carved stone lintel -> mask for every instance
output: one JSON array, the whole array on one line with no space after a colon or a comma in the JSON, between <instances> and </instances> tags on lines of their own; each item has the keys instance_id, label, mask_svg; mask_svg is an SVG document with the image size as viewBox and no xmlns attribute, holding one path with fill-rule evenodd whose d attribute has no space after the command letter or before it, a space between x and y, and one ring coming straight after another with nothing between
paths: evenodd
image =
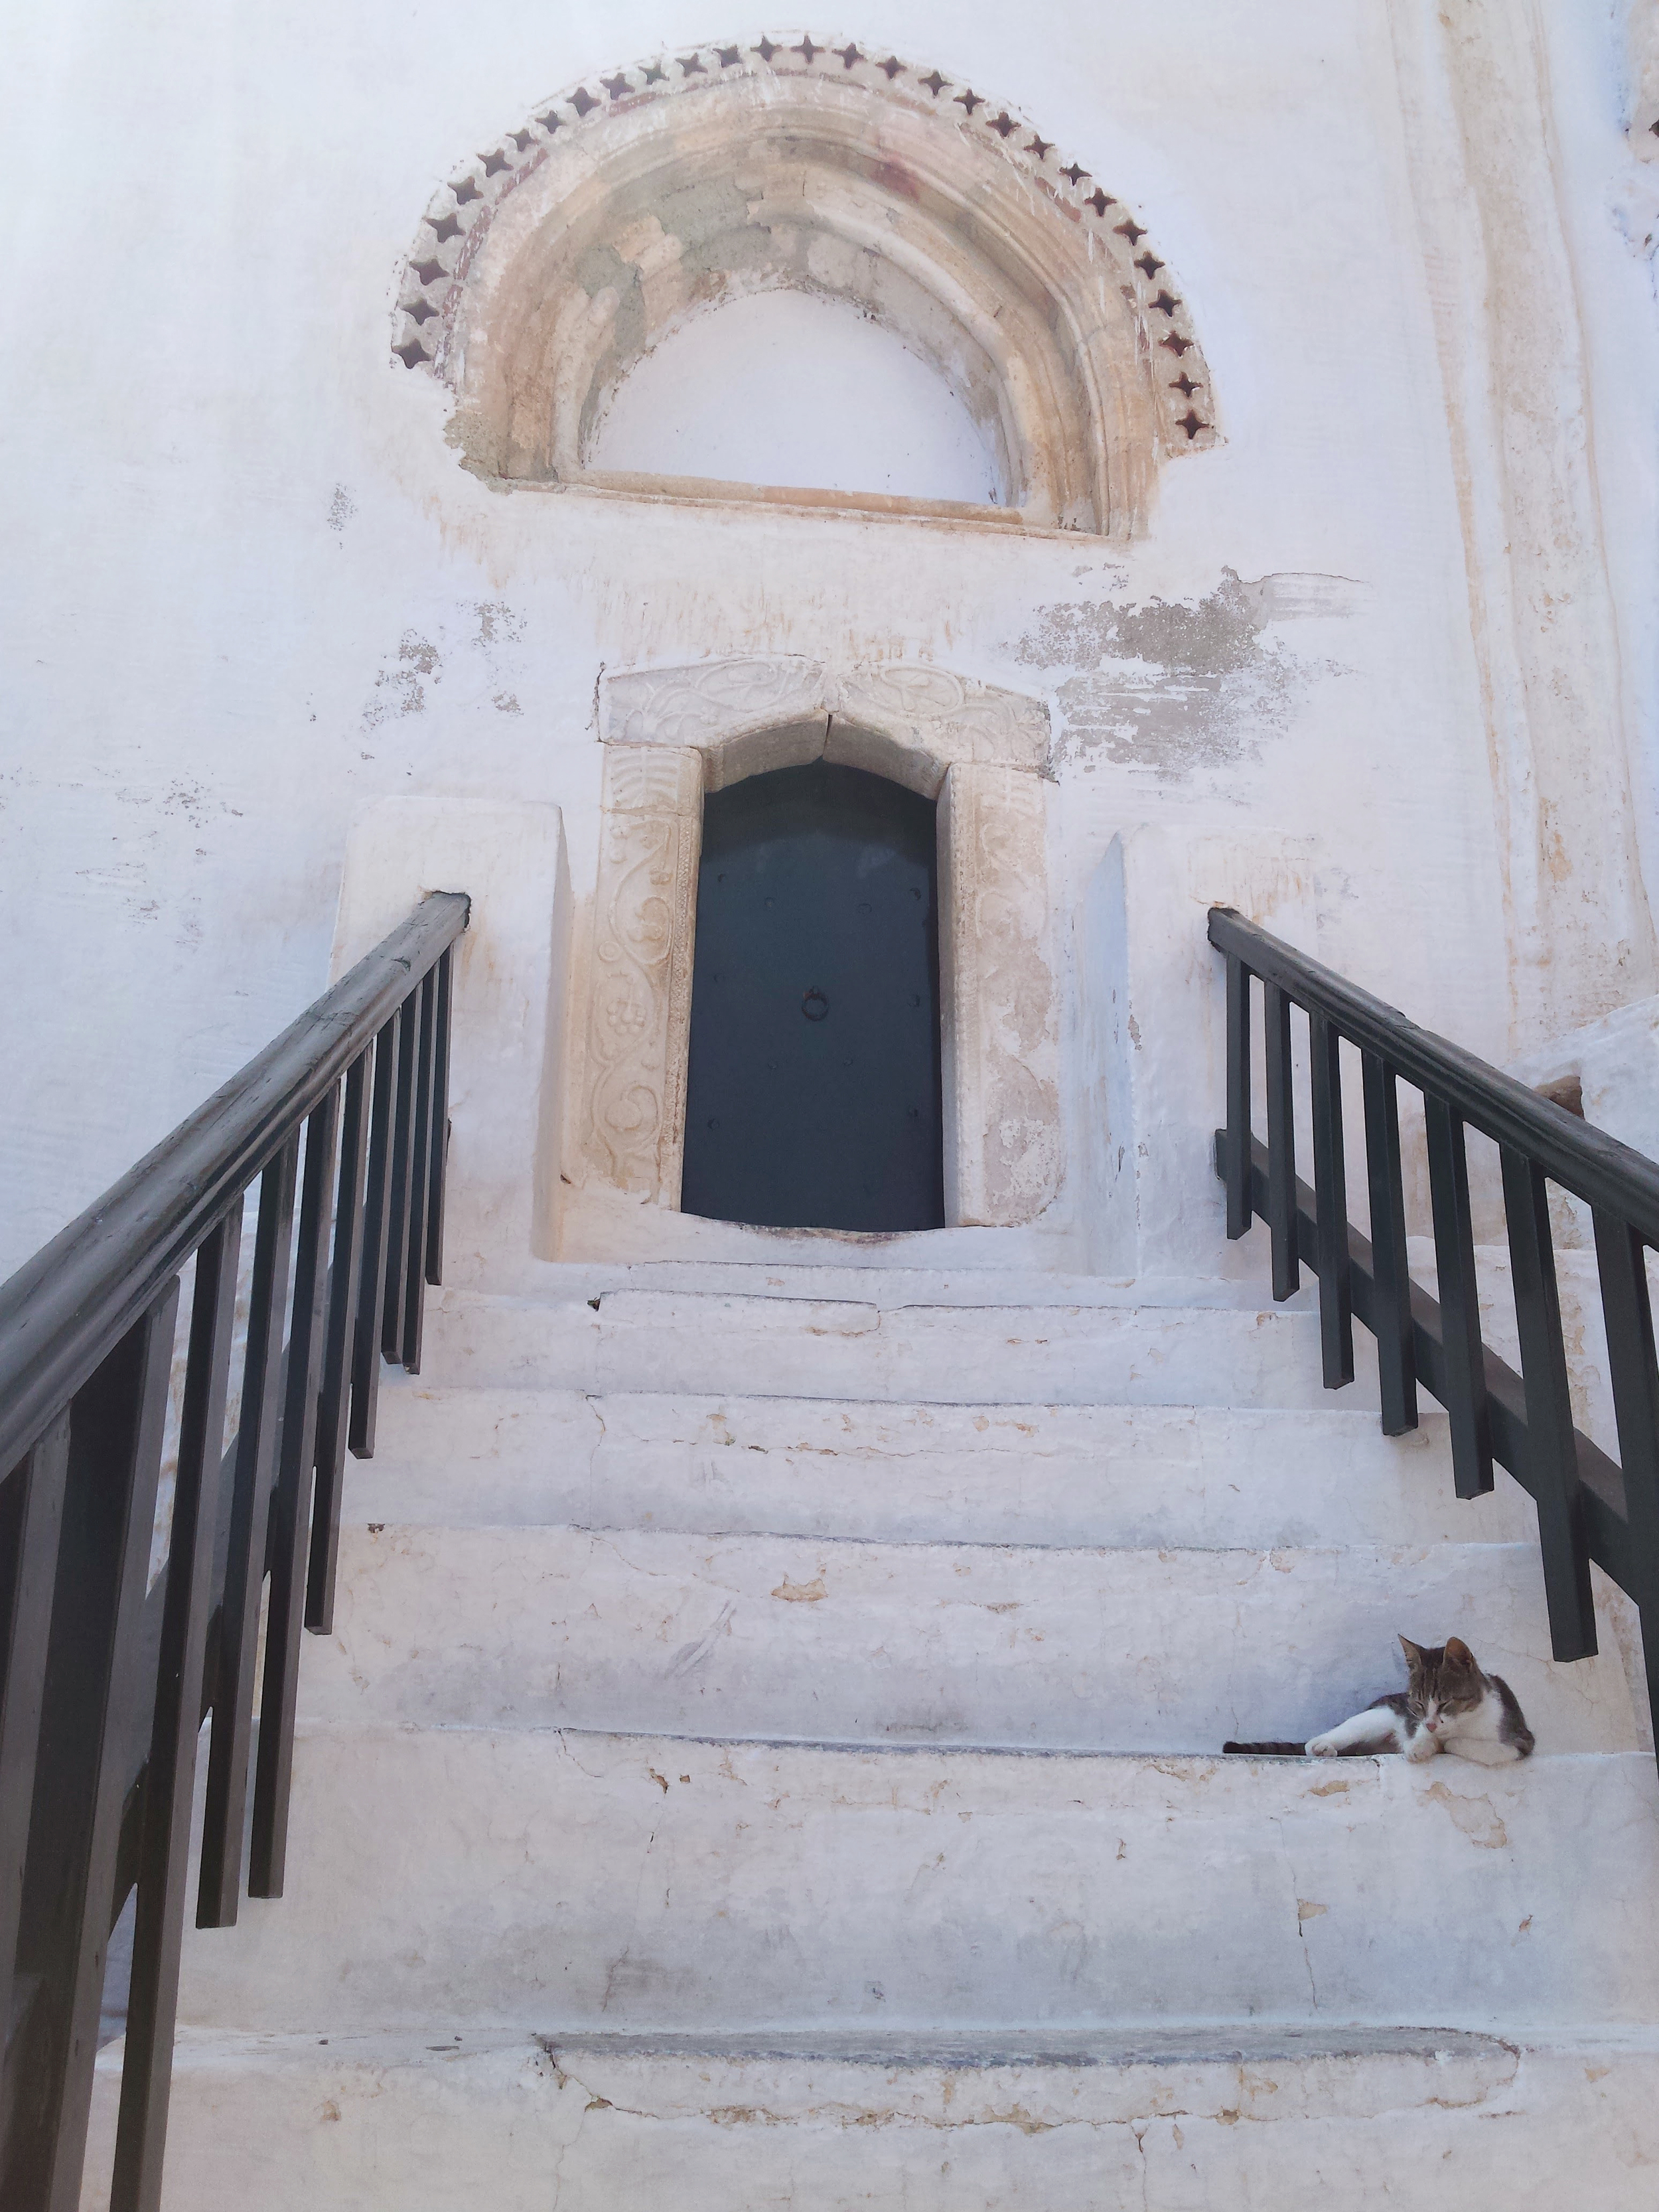
<instances>
[{"instance_id":1,"label":"carved stone lintel","mask_svg":"<svg viewBox=\"0 0 1659 2212\"><path fill-rule=\"evenodd\" d=\"M946 1214L952 1223L1006 1227L1032 1219L1055 1196L1060 1172L1057 1024L1053 974L1045 953L1047 899L1043 782L1032 772L991 764L957 762L949 769L940 802L940 948Z\"/></svg>"},{"instance_id":2,"label":"carved stone lintel","mask_svg":"<svg viewBox=\"0 0 1659 2212\"><path fill-rule=\"evenodd\" d=\"M702 798L702 756L692 748L607 748L586 1048L585 1151L606 1182L672 1206L678 1204Z\"/></svg>"},{"instance_id":3,"label":"carved stone lintel","mask_svg":"<svg viewBox=\"0 0 1659 2212\"><path fill-rule=\"evenodd\" d=\"M824 709L824 671L820 662L792 656L720 659L673 667L629 671L606 678L600 689L600 732L607 744L717 747L750 732L812 719Z\"/></svg>"},{"instance_id":4,"label":"carved stone lintel","mask_svg":"<svg viewBox=\"0 0 1659 2212\"><path fill-rule=\"evenodd\" d=\"M830 695L837 720L873 729L900 744L930 751L947 764L957 761L994 763L1030 769L1041 769L1046 760L1049 733L1048 710L1040 701L929 665L902 662L860 666L842 676Z\"/></svg>"}]
</instances>

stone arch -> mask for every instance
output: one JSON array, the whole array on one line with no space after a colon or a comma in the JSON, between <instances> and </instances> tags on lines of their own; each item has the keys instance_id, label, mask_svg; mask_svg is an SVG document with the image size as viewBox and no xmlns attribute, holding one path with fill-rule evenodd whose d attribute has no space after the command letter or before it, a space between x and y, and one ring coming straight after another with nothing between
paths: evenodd
<instances>
[{"instance_id":1,"label":"stone arch","mask_svg":"<svg viewBox=\"0 0 1659 2212\"><path fill-rule=\"evenodd\" d=\"M587 999L580 1148L589 1180L672 1208L678 1204L702 795L750 775L823 757L875 771L939 801L940 868L940 967L946 1218L951 1225L1012 1226L1034 1218L1055 1195L1060 1175L1056 985L1050 942L1046 851L1048 712L1040 702L925 663L878 664L838 671L803 658L726 659L606 675L600 685L600 736L605 750L604 797Z\"/></svg>"},{"instance_id":2,"label":"stone arch","mask_svg":"<svg viewBox=\"0 0 1659 2212\"><path fill-rule=\"evenodd\" d=\"M636 362L690 314L750 292L791 286L842 299L893 329L963 399L996 461L1000 506L963 509L870 495L812 495L819 502L951 514L1127 536L1144 525L1158 463L1215 442L1214 406L1187 301L1133 213L1029 125L940 72L804 38L794 46L710 46L599 77L548 103L440 191L428 211L401 285L393 352L406 367L439 375L458 395L454 435L471 466L497 481L690 492L696 479L605 479L586 467L586 441L609 395Z\"/></svg>"}]
</instances>

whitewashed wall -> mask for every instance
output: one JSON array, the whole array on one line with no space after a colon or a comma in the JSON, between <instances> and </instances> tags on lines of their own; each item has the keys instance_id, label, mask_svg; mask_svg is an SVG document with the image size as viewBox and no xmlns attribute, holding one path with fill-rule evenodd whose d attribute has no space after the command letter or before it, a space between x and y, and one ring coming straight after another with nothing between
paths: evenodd
<instances>
[{"instance_id":1,"label":"whitewashed wall","mask_svg":"<svg viewBox=\"0 0 1659 2212\"><path fill-rule=\"evenodd\" d=\"M1562 848L1590 950L1544 939L1530 999L1515 983L1516 805L1496 804L1503 687L1511 756L1524 760L1559 639L1522 592L1480 639L1471 620L1469 545L1483 589L1507 556L1471 520L1495 501L1513 423L1449 417L1448 384L1486 359L1469 262L1437 251L1428 191L1449 143L1432 9L1413 0L1100 0L1010 12L977 0L908 0L816 29L879 40L1017 105L1146 218L1194 309L1227 444L1165 470L1151 533L1132 548L885 520L493 492L463 471L444 439L448 395L387 359L392 287L433 186L547 94L593 68L762 25L667 0L551 9L490 0L441 16L373 0L231 12L186 0L147 13L66 0L9 23L4 530L5 731L0 740L0 889L9 956L0 1009L7 1082L0 1271L20 1260L313 996L325 980L349 826L378 797L422 793L559 805L577 906L592 891L599 774L593 698L601 668L759 650L856 661L913 655L1048 697L1055 716L1066 943L1111 841L1144 823L1219 848L1304 853L1296 911L1322 957L1497 1058L1654 988L1640 902L1607 877L1629 804L1601 851ZM1550 0L1539 155L1559 187L1584 374L1547 401L1567 420L1594 530L1572 570L1595 635L1588 696L1612 705L1585 757L1635 780L1651 872L1655 691L1653 177L1626 145L1626 22L1601 0ZM1074 1162L1082 1163L1094 1024L1070 1057ZM1178 994L1152 1019L1190 1022ZM1624 967L1595 949L1624 933Z\"/></svg>"}]
</instances>

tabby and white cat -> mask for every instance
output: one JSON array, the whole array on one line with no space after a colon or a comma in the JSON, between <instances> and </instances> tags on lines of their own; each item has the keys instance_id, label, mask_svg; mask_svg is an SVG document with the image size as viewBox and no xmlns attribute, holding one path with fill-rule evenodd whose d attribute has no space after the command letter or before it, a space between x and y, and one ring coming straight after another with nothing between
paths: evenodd
<instances>
[{"instance_id":1,"label":"tabby and white cat","mask_svg":"<svg viewBox=\"0 0 1659 2212\"><path fill-rule=\"evenodd\" d=\"M1400 1637L1410 1672L1407 1690L1381 1696L1362 1712L1305 1742L1225 1743L1224 1753L1328 1757L1398 1753L1417 1763L1445 1752L1488 1766L1513 1763L1531 1755L1535 1741L1512 1691L1501 1678L1484 1672L1466 1644L1453 1637L1442 1647L1425 1648Z\"/></svg>"}]
</instances>

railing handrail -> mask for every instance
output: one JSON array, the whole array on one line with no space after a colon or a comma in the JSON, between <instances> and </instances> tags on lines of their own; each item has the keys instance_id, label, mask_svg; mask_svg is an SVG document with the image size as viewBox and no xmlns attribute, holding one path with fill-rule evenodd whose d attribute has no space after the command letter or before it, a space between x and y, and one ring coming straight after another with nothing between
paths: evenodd
<instances>
[{"instance_id":1,"label":"railing handrail","mask_svg":"<svg viewBox=\"0 0 1659 2212\"><path fill-rule=\"evenodd\" d=\"M1443 1097L1465 1122L1499 1144L1530 1156L1553 1179L1591 1206L1616 1215L1650 1243L1659 1246L1659 1164L1529 1089L1522 1082L1419 1024L1228 907L1209 909L1209 940L1218 951L1243 959L1255 975L1281 988L1297 1003L1322 1012L1352 1044L1384 1058L1406 1080Z\"/></svg>"},{"instance_id":2,"label":"railing handrail","mask_svg":"<svg viewBox=\"0 0 1659 2212\"><path fill-rule=\"evenodd\" d=\"M467 925L471 902L464 892L434 892L413 915L0 1286L0 1475L18 1461L128 1328L143 1313L298 1121L305 1117Z\"/></svg>"}]
</instances>

